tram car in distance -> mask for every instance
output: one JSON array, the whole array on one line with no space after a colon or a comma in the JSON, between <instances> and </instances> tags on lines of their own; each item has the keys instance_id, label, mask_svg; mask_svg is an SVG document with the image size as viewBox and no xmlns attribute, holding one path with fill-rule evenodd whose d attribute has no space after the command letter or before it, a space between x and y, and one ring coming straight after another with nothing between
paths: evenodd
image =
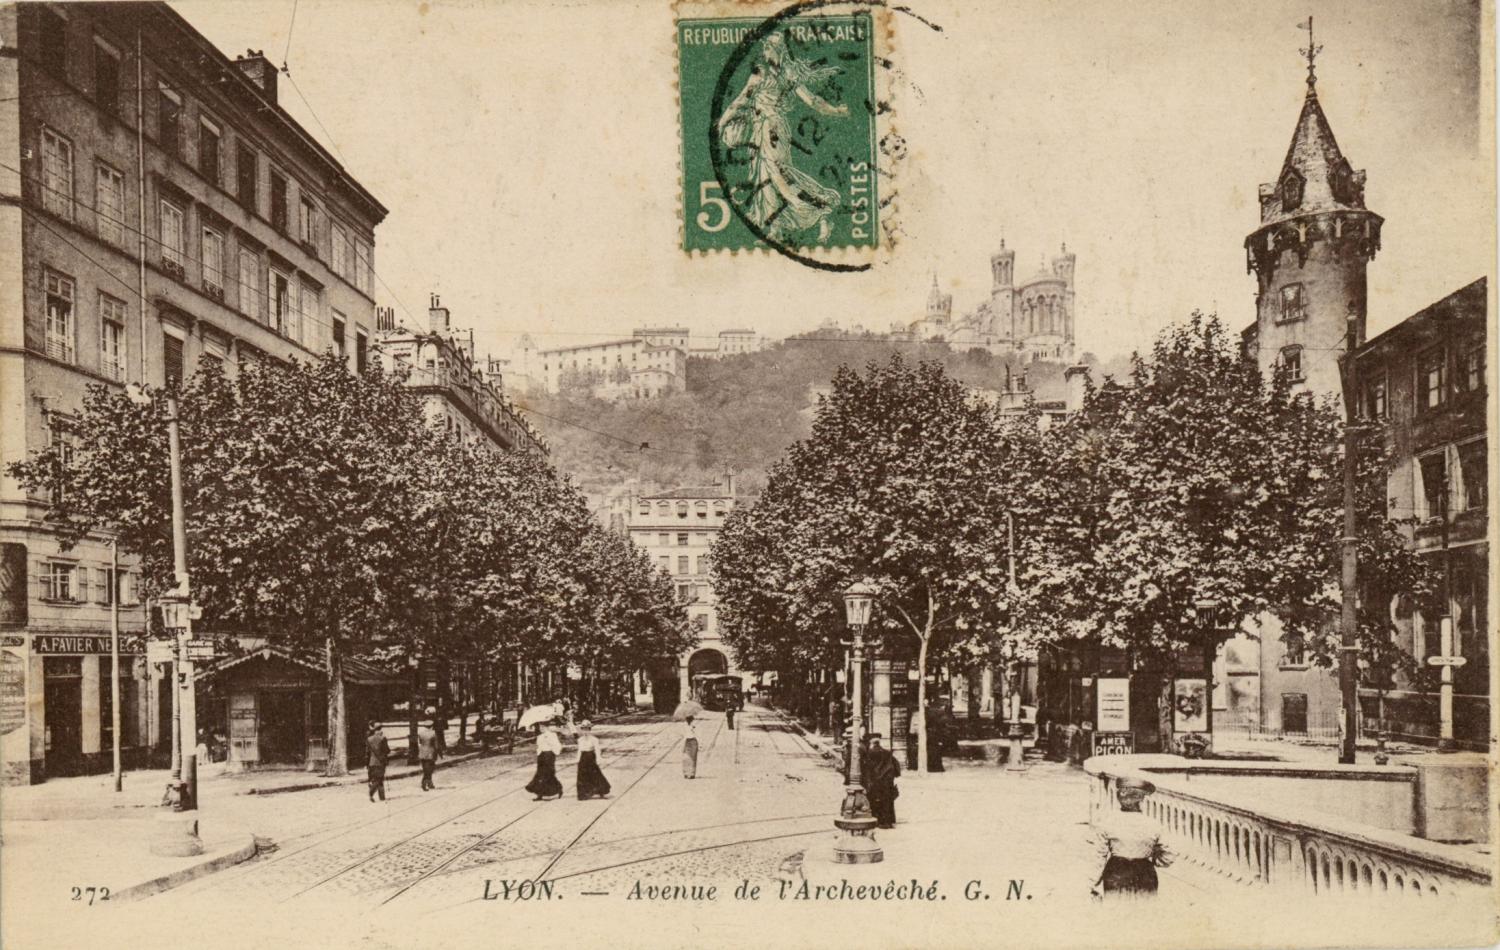
<instances>
[{"instance_id":1,"label":"tram car in distance","mask_svg":"<svg viewBox=\"0 0 1500 950\"><path fill-rule=\"evenodd\" d=\"M707 710L720 711L743 706L743 683L740 676L732 674L701 674L693 678L693 698Z\"/></svg>"}]
</instances>

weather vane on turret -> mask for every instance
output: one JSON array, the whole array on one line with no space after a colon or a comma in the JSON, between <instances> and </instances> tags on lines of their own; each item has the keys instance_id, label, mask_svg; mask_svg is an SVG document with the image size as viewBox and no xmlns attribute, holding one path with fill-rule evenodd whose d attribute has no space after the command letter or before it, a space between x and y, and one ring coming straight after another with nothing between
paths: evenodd
<instances>
[{"instance_id":1,"label":"weather vane on turret","mask_svg":"<svg viewBox=\"0 0 1500 950\"><path fill-rule=\"evenodd\" d=\"M1311 90L1316 84L1315 67L1315 60L1323 47L1314 43L1313 24L1313 18L1310 14L1307 21L1299 25L1299 29L1306 29L1309 35L1309 42L1307 47L1300 49L1300 53L1308 60L1308 71L1307 84Z\"/></svg>"}]
</instances>

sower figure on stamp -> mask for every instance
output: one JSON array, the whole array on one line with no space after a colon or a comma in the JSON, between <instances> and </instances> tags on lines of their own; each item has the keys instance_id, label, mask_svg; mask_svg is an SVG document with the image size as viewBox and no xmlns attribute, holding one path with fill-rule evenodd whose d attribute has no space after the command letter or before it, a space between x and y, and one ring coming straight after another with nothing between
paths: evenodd
<instances>
[{"instance_id":1,"label":"sower figure on stamp","mask_svg":"<svg viewBox=\"0 0 1500 950\"><path fill-rule=\"evenodd\" d=\"M1096 899L1105 896L1130 898L1149 897L1156 893L1158 885L1156 868L1169 866L1173 857L1160 840L1158 825L1140 812L1141 802L1156 789L1149 782L1127 778L1117 781L1118 811L1108 815L1094 828L1099 860L1090 891Z\"/></svg>"},{"instance_id":2,"label":"sower figure on stamp","mask_svg":"<svg viewBox=\"0 0 1500 950\"><path fill-rule=\"evenodd\" d=\"M862 764L863 782L872 812L880 828L893 828L896 822L895 801L899 794L895 780L900 774L900 766L892 752L882 747L880 734L871 734L868 738Z\"/></svg>"},{"instance_id":3,"label":"sower figure on stamp","mask_svg":"<svg viewBox=\"0 0 1500 950\"><path fill-rule=\"evenodd\" d=\"M374 802L378 793L380 801L386 801L385 784L385 773L390 754L390 747L378 721L372 719L369 724L367 743L368 756L367 769L370 801Z\"/></svg>"},{"instance_id":4,"label":"sower figure on stamp","mask_svg":"<svg viewBox=\"0 0 1500 950\"><path fill-rule=\"evenodd\" d=\"M751 152L749 179L752 194L744 213L774 240L784 240L816 225L819 243L827 242L831 229L829 217L840 198L839 192L824 185L793 164L793 133L789 119L795 104L789 100L794 96L821 115L836 117L849 116L847 104L832 105L811 91L810 87L839 73L838 67L813 67L796 58L788 49L783 35L775 34L765 40L761 58L737 96L718 120L718 130L725 148L747 147Z\"/></svg>"}]
</instances>

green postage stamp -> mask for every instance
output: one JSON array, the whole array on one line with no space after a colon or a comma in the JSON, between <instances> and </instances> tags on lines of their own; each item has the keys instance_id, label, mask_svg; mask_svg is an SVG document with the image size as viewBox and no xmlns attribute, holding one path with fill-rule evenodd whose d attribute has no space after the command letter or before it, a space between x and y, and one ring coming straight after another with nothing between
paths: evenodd
<instances>
[{"instance_id":1,"label":"green postage stamp","mask_svg":"<svg viewBox=\"0 0 1500 950\"><path fill-rule=\"evenodd\" d=\"M835 263L882 245L882 212L889 207L881 171L882 123L890 108L881 94L883 8L803 1L793 5L680 3L676 27L681 131L681 221L683 249L690 252L768 248L811 266L839 269L857 265Z\"/></svg>"}]
</instances>

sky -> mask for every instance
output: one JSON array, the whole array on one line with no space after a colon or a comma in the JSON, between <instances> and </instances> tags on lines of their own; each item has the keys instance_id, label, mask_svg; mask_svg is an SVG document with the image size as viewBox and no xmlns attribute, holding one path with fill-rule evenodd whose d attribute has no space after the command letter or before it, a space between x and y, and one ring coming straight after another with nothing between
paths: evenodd
<instances>
[{"instance_id":1,"label":"sky","mask_svg":"<svg viewBox=\"0 0 1500 950\"><path fill-rule=\"evenodd\" d=\"M938 31L896 14L892 124L909 148L895 181L900 239L869 272L830 275L772 254L686 256L679 248L679 151L672 5L632 0L476 2L472 0L176 0L171 5L229 56L255 47L291 71L281 84L280 102L391 211L376 233L377 297L410 323L437 292L460 328L474 327L480 350L505 354L524 331L545 348L625 335L636 326L676 323L705 338L744 325L773 338L810 330L826 320L878 329L920 316L934 274L961 314L989 295L988 259L1003 237L1025 278L1064 243L1077 255L1077 348L1109 359L1148 346L1159 328L1196 310L1215 311L1235 329L1254 319L1254 278L1246 272L1243 239L1257 224L1257 186L1277 177L1306 89L1301 22L1314 15L1319 97L1345 156L1368 175L1366 205L1386 218L1382 249L1370 268L1370 335L1494 269L1493 63L1479 38L1494 33L1477 2L1372 0L1231 3L1093 0L907 0Z\"/></svg>"}]
</instances>

